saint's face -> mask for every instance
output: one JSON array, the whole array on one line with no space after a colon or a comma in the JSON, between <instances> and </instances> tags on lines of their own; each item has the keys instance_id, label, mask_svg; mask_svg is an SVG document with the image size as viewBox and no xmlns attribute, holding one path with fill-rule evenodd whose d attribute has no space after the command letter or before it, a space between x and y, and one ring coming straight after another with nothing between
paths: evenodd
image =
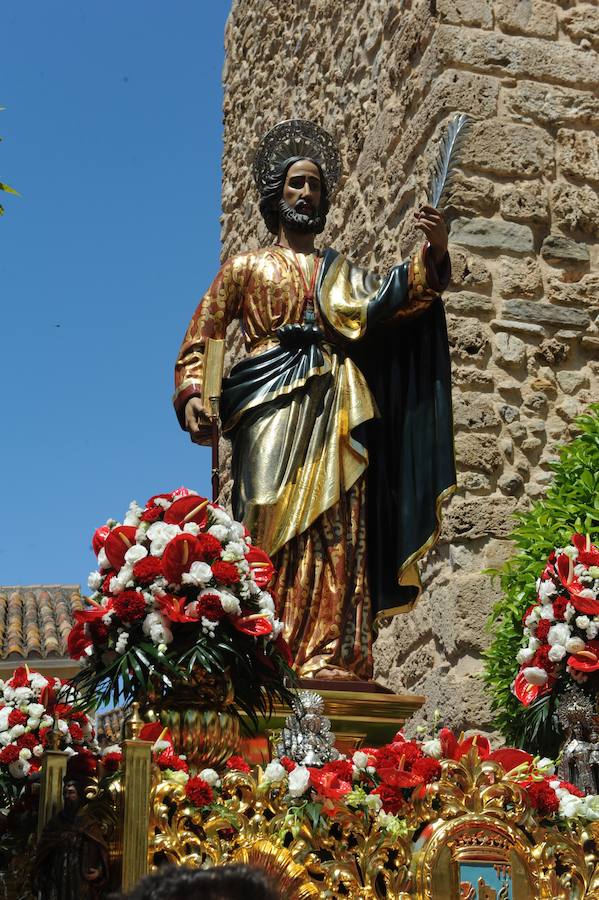
<instances>
[{"instance_id":1,"label":"saint's face","mask_svg":"<svg viewBox=\"0 0 599 900\"><path fill-rule=\"evenodd\" d=\"M283 192L282 199L299 214L313 217L319 213L321 198L321 178L319 170L315 163L308 160L301 160L292 164L287 171Z\"/></svg>"}]
</instances>

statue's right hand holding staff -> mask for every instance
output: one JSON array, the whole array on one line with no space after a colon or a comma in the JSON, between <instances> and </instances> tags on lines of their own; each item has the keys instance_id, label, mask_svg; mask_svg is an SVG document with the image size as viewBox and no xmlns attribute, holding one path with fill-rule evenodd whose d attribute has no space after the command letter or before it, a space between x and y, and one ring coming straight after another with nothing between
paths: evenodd
<instances>
[{"instance_id":1,"label":"statue's right hand holding staff","mask_svg":"<svg viewBox=\"0 0 599 900\"><path fill-rule=\"evenodd\" d=\"M206 416L203 407L202 399L197 396L193 396L187 402L185 409L185 429L189 432L192 442L198 443L202 443L202 434L211 423L209 417Z\"/></svg>"}]
</instances>

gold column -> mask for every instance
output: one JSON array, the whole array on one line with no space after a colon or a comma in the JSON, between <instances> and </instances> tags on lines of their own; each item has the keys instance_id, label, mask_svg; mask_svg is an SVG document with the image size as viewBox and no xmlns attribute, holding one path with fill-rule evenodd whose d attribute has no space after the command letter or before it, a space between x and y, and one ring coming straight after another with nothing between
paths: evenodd
<instances>
[{"instance_id":1,"label":"gold column","mask_svg":"<svg viewBox=\"0 0 599 900\"><path fill-rule=\"evenodd\" d=\"M63 781L66 771L68 755L62 751L54 750L48 750L45 754L41 771L41 783L38 820L38 839L50 818L62 809L63 803Z\"/></svg>"},{"instance_id":2,"label":"gold column","mask_svg":"<svg viewBox=\"0 0 599 900\"><path fill-rule=\"evenodd\" d=\"M123 780L124 802L122 875L122 891L129 891L148 872L148 838L150 791L151 787L151 760L152 742L130 739L123 741Z\"/></svg>"}]
</instances>

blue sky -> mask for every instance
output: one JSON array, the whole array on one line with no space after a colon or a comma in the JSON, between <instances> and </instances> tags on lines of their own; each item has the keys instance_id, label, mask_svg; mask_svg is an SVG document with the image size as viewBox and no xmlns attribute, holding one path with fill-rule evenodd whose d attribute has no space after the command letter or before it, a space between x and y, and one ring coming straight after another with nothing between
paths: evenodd
<instances>
[{"instance_id":1,"label":"blue sky","mask_svg":"<svg viewBox=\"0 0 599 900\"><path fill-rule=\"evenodd\" d=\"M0 585L85 583L95 560L89 544L93 529L111 516L121 519L132 498L141 502L154 493L185 485L209 493L209 451L192 445L177 424L171 405L173 360L194 307L219 267L219 236L223 33L230 2L203 3L196 0L104 0L100 3L71 0L1 0L2 52L0 178L21 192L22 197L0 196L6 211L0 222L0 288L2 295L0 478L3 511L0 527Z\"/></svg>"}]
</instances>

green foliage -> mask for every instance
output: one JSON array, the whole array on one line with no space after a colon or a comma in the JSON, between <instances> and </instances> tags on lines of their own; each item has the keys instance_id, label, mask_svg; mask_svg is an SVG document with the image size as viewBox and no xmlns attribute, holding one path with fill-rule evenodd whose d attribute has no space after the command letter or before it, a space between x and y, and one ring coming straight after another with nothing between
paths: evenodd
<instances>
[{"instance_id":1,"label":"green foliage","mask_svg":"<svg viewBox=\"0 0 599 900\"><path fill-rule=\"evenodd\" d=\"M522 618L527 608L536 598L536 580L540 575L550 552L556 547L568 544L573 533L589 534L595 544L599 537L599 404L595 404L576 421L582 433L559 451L559 461L553 464L554 478L545 498L535 503L529 511L518 516L518 523L511 536L519 551L499 570L491 573L500 579L503 597L494 607L488 626L494 638L485 655L485 680L490 689L496 725L509 743L543 755L552 755L559 746L559 735L552 715L556 697L556 691L526 708L512 695L511 686L519 668L515 655L527 642L523 634Z\"/></svg>"},{"instance_id":2,"label":"green foliage","mask_svg":"<svg viewBox=\"0 0 599 900\"><path fill-rule=\"evenodd\" d=\"M18 192L12 188L6 183L0 182L0 190L11 194L18 195ZM4 214L4 207L0 203L0 216ZM0 107L0 111L5 108ZM2 139L0 137L0 142Z\"/></svg>"}]
</instances>

